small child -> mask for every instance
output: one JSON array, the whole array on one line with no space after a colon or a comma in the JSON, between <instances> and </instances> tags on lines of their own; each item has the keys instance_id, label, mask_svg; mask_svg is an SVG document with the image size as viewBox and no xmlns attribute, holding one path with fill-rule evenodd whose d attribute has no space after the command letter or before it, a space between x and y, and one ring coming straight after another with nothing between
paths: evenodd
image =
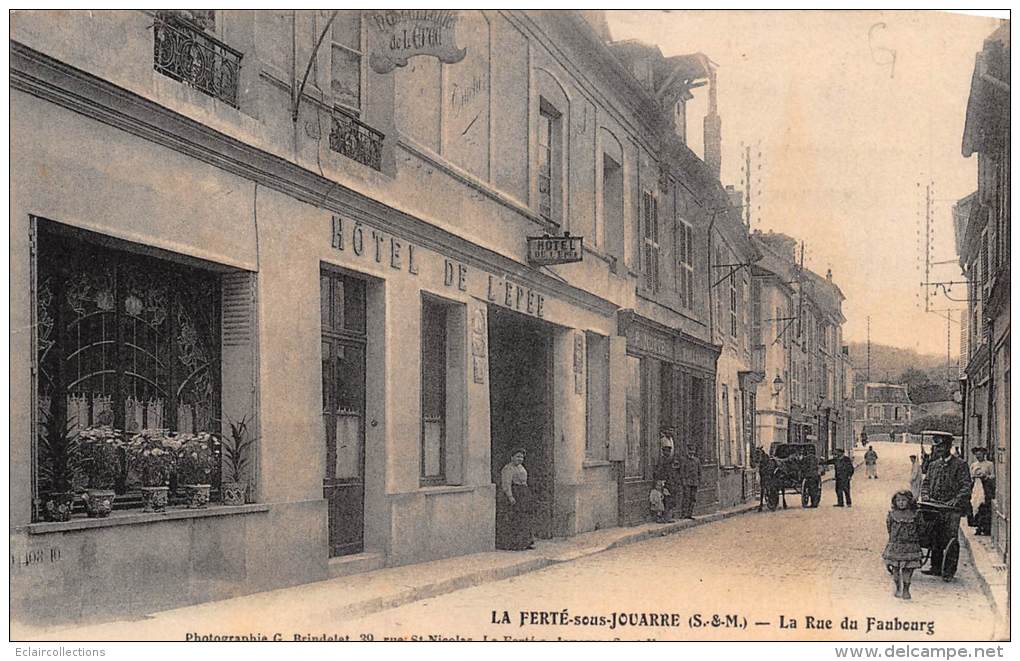
<instances>
[{"instance_id":1,"label":"small child","mask_svg":"<svg viewBox=\"0 0 1020 661\"><path fill-rule=\"evenodd\" d=\"M664 480L657 480L649 495L649 500L651 512L655 515L656 522L661 523L665 522L665 500L670 494L668 490L665 486Z\"/></svg>"},{"instance_id":2,"label":"small child","mask_svg":"<svg viewBox=\"0 0 1020 661\"><path fill-rule=\"evenodd\" d=\"M907 600L911 600L910 585L913 571L921 567L922 555L919 533L921 521L916 500L910 490L902 490L895 493L891 500L891 509L887 515L886 524L889 537L882 556L896 584L895 596Z\"/></svg>"}]
</instances>

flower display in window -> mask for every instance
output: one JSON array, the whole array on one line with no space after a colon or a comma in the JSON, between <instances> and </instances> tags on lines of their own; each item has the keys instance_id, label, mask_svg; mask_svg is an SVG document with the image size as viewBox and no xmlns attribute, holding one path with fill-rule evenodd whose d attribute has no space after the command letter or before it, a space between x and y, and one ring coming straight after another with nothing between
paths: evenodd
<instances>
[{"instance_id":1,"label":"flower display in window","mask_svg":"<svg viewBox=\"0 0 1020 661\"><path fill-rule=\"evenodd\" d=\"M161 432L147 430L131 438L126 445L129 468L138 475L143 487L157 487L168 486L175 466L176 458L176 452L181 445L178 441Z\"/></svg>"},{"instance_id":2,"label":"flower display in window","mask_svg":"<svg viewBox=\"0 0 1020 661\"><path fill-rule=\"evenodd\" d=\"M108 426L86 428L80 432L79 441L80 465L86 488L91 489L112 489L121 473L119 454L124 444L123 433Z\"/></svg>"},{"instance_id":3,"label":"flower display in window","mask_svg":"<svg viewBox=\"0 0 1020 661\"><path fill-rule=\"evenodd\" d=\"M178 440L182 441L176 455L178 482L183 485L211 484L212 478L213 462L212 437L209 433L201 432L195 434L179 435Z\"/></svg>"}]
</instances>

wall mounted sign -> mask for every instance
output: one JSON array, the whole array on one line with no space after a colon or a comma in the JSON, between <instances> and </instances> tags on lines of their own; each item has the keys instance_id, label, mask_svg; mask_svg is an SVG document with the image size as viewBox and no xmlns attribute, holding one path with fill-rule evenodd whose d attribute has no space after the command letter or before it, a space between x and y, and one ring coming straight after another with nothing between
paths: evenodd
<instances>
[{"instance_id":1,"label":"wall mounted sign","mask_svg":"<svg viewBox=\"0 0 1020 661\"><path fill-rule=\"evenodd\" d=\"M585 352L585 338L583 334L579 333L575 333L574 337L573 356L573 369L575 384L575 394L582 394L584 391L584 374Z\"/></svg>"},{"instance_id":2,"label":"wall mounted sign","mask_svg":"<svg viewBox=\"0 0 1020 661\"><path fill-rule=\"evenodd\" d=\"M457 11L449 10L380 10L367 12L366 20L372 30L373 36L369 62L374 71L381 74L389 73L397 67L407 66L409 58L421 55L432 56L447 64L457 63L464 59L467 51L456 46L456 27L459 16Z\"/></svg>"},{"instance_id":3,"label":"wall mounted sign","mask_svg":"<svg viewBox=\"0 0 1020 661\"><path fill-rule=\"evenodd\" d=\"M566 235L561 237L527 237L528 261L532 266L551 265L578 262L583 261L583 237L574 237Z\"/></svg>"}]
</instances>

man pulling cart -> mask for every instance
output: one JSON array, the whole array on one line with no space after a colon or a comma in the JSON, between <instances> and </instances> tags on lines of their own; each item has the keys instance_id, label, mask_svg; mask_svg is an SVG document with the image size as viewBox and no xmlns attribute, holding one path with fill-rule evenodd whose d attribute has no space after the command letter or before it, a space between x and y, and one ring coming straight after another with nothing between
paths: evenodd
<instances>
[{"instance_id":1,"label":"man pulling cart","mask_svg":"<svg viewBox=\"0 0 1020 661\"><path fill-rule=\"evenodd\" d=\"M961 517L966 513L972 489L969 467L962 459L952 453L953 436L945 432L924 431L921 439L927 436L932 438L933 453L930 460L926 462L925 476L922 484L920 510L925 523L923 527L921 545L930 550L930 566L921 572L927 575L940 576L946 581L952 580L956 571L959 554L959 526Z\"/></svg>"}]
</instances>

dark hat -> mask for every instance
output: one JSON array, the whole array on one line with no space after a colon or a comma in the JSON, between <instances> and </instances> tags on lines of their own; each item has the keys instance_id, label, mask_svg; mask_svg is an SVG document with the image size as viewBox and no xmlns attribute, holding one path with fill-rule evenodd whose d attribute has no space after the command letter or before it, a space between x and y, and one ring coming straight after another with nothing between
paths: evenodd
<instances>
[{"instance_id":1,"label":"dark hat","mask_svg":"<svg viewBox=\"0 0 1020 661\"><path fill-rule=\"evenodd\" d=\"M933 443L933 446L938 447L948 445L952 446L953 440L953 436L948 434L944 435L934 435L932 443Z\"/></svg>"},{"instance_id":2,"label":"dark hat","mask_svg":"<svg viewBox=\"0 0 1020 661\"><path fill-rule=\"evenodd\" d=\"M985 454L988 452L987 448L983 447L976 447L972 449L972 453L976 453L974 454L980 453Z\"/></svg>"},{"instance_id":3,"label":"dark hat","mask_svg":"<svg viewBox=\"0 0 1020 661\"><path fill-rule=\"evenodd\" d=\"M508 456L512 457L516 454L520 453L526 456L528 451L523 447L519 446L511 449Z\"/></svg>"}]
</instances>

